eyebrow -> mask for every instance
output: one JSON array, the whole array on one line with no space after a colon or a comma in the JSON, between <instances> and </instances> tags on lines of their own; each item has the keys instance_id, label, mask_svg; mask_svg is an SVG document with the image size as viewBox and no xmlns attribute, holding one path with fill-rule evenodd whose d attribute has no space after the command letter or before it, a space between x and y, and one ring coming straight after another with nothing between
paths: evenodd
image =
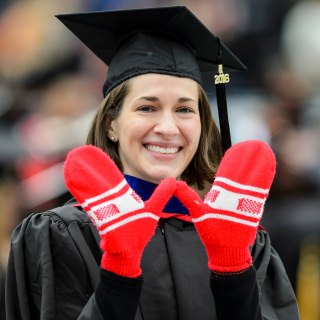
<instances>
[{"instance_id":1,"label":"eyebrow","mask_svg":"<svg viewBox=\"0 0 320 320\"><path fill-rule=\"evenodd\" d=\"M136 100L148 100L146 101L157 102L161 100L158 97L154 96L144 96L140 97ZM191 98L186 97L182 97L178 99L178 102L187 102L192 101L190 102L195 102L195 100Z\"/></svg>"}]
</instances>

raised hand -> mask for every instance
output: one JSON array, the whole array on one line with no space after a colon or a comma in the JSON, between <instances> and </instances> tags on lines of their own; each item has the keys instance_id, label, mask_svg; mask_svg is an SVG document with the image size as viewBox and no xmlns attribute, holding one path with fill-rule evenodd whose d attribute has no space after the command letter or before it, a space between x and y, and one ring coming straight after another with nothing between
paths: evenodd
<instances>
[{"instance_id":1,"label":"raised hand","mask_svg":"<svg viewBox=\"0 0 320 320\"><path fill-rule=\"evenodd\" d=\"M275 173L276 164L274 155L270 147L265 142L253 140L236 144L229 149L224 156L219 167L213 184L203 202L196 192L183 182L177 182L178 187L176 193L181 202L187 207L207 252L209 260L208 264L210 269L216 272L232 273L244 270L252 264L252 259L249 249L254 242L258 226L262 217L264 207Z\"/></svg>"},{"instance_id":2,"label":"raised hand","mask_svg":"<svg viewBox=\"0 0 320 320\"><path fill-rule=\"evenodd\" d=\"M143 250L153 235L162 210L176 189L176 182L174 178L168 178L161 182L148 201L144 202L129 186L124 177L110 157L99 148L92 146L82 146L69 151L64 166L65 181L68 189L88 214L96 226L101 237L101 247L104 252L101 263L101 267L122 276L131 277L138 277L141 273L140 263Z\"/></svg>"}]
</instances>

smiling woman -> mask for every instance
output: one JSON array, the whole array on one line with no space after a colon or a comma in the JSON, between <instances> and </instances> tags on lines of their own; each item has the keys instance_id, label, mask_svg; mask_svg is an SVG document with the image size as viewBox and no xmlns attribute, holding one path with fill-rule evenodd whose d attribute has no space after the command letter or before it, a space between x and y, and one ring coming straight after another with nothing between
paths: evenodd
<instances>
[{"instance_id":1,"label":"smiling woman","mask_svg":"<svg viewBox=\"0 0 320 320\"><path fill-rule=\"evenodd\" d=\"M109 137L113 136L117 138L119 156L121 161L124 173L158 184L163 179L167 177L180 177L194 156L198 147L201 130L199 107L198 103L199 99L198 86L194 80L187 78L178 78L173 76L154 74L144 74L129 80L129 90L121 108L119 115L116 119L112 120L108 132Z\"/></svg>"},{"instance_id":2,"label":"smiling woman","mask_svg":"<svg viewBox=\"0 0 320 320\"><path fill-rule=\"evenodd\" d=\"M204 91L198 83L189 78L174 77L168 75L149 73L123 82L106 97L98 110L88 135L87 143L98 146L110 155L120 169L129 174L123 167L123 163L120 157L118 148L124 149L124 153L129 155L129 161L134 162L133 166L140 165L130 153L131 145L126 150L119 141L119 137L112 131L114 126L121 127L122 134L125 138L129 133L130 127L136 127L134 134L138 134L143 130L141 126L144 122L154 136L156 144L151 144L150 141L139 140L142 147L154 150L155 146L167 146L171 139L175 143L183 138L191 141L196 149L186 162L184 168L180 168L181 172L169 174L169 176L179 177L199 189L203 189L207 182L211 184L222 155L222 151L219 131L212 117L209 101ZM161 133L163 124L178 132L174 133ZM158 183L159 179L152 177L150 181ZM188 143L188 150L182 150L182 154L191 150ZM184 145L177 146L181 152ZM179 122L181 127L185 130L180 131ZM151 159L152 166L156 164ZM168 123L166 118L170 114ZM106 131L109 138L106 140Z\"/></svg>"},{"instance_id":3,"label":"smiling woman","mask_svg":"<svg viewBox=\"0 0 320 320\"><path fill-rule=\"evenodd\" d=\"M64 165L65 183L74 199L61 207L30 215L13 232L7 279L6 308L8 319L45 320L54 319L131 320L192 320L196 319L207 320L298 320L299 316L294 294L280 259L271 245L268 233L259 226L265 204L275 173L275 157L269 146L259 141L249 141L233 145L223 156L223 151L228 144L221 144L228 132L222 128L220 133L212 117L208 99L203 89L202 72L210 72L218 66L218 80L229 79L229 75L223 73L223 66L235 69L244 69L243 65L185 6L76 14L60 15L59 19L109 66L106 80L103 87L104 99L94 118L87 139L87 144L70 150ZM201 191L206 194L203 200L197 193ZM217 95L223 100L221 88Z\"/></svg>"}]
</instances>

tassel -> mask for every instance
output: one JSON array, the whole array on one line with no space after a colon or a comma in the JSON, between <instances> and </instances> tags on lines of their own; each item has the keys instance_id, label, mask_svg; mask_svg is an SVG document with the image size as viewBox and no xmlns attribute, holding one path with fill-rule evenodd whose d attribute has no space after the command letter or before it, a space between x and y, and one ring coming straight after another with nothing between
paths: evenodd
<instances>
[{"instance_id":1,"label":"tassel","mask_svg":"<svg viewBox=\"0 0 320 320\"><path fill-rule=\"evenodd\" d=\"M218 71L215 76L216 94L218 110L220 129L221 141L222 143L223 153L232 146L231 138L228 115L225 84L230 82L230 77L228 73L224 73L223 70L221 51L221 44L218 38Z\"/></svg>"}]
</instances>

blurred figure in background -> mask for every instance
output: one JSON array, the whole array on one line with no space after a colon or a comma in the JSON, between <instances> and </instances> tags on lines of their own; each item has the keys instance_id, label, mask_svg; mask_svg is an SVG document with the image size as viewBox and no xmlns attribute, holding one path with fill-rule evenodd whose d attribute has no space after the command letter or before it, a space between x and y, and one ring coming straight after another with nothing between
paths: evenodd
<instances>
[{"instance_id":1,"label":"blurred figure in background","mask_svg":"<svg viewBox=\"0 0 320 320\"><path fill-rule=\"evenodd\" d=\"M5 303L5 271L4 267L0 264L0 318L1 320L5 320L5 307L4 309Z\"/></svg>"},{"instance_id":2,"label":"blurred figure in background","mask_svg":"<svg viewBox=\"0 0 320 320\"><path fill-rule=\"evenodd\" d=\"M266 214L264 222L272 237L273 243L283 260L292 283L297 293L301 314L301 320L319 319L320 283L320 256L319 252L320 222L320 138L320 67L319 63L320 41L318 35L320 31L320 1L304 0L296 3L285 15L280 35L279 57L266 65L266 92L268 96L268 103L265 107L265 119L270 131L270 142L277 155L278 163L278 169L269 208L271 214Z\"/></svg>"},{"instance_id":3,"label":"blurred figure in background","mask_svg":"<svg viewBox=\"0 0 320 320\"><path fill-rule=\"evenodd\" d=\"M0 247L1 289L7 263L11 232L27 213L63 200L66 193L62 173L58 171L65 154L69 147L80 143L83 136L79 130L82 126L85 129L90 120L91 111L96 105L96 98L99 87L95 88L95 83L99 77L98 65L90 56L83 54L81 47L75 44L74 39L61 31L62 26L55 20L54 13L63 10L80 10L85 7L81 2L72 0L67 3L60 1L25 1L1 2L0 21L0 186ZM94 79L87 70L89 63L91 72L97 67ZM4 311L2 304L2 294L0 294L0 310Z\"/></svg>"}]
</instances>

